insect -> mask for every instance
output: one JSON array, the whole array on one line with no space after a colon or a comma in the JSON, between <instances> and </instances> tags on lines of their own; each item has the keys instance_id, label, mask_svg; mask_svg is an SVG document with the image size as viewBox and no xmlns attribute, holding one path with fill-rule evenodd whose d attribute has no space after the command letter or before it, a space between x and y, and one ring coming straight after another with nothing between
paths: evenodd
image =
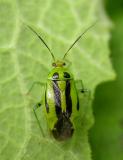
<instances>
[{"instance_id":1,"label":"insect","mask_svg":"<svg viewBox=\"0 0 123 160\"><path fill-rule=\"evenodd\" d=\"M34 110L34 114L36 118L42 134L45 136L38 117L36 113L37 108L41 107L41 106L45 107L44 111L45 113L49 129L53 136L56 140L65 140L71 137L76 129L75 121L79 114L79 110L81 106L80 107L79 100L78 91L76 87L74 78L72 74L68 69L66 65L65 59L69 52L80 38L91 28L96 24L94 22L94 24L87 28L72 44L64 55L62 59L63 60L56 60L54 55L42 37L31 27L27 25L28 28L38 37L48 50L51 55L53 60L52 64L53 68L48 75L46 85L45 83L45 88L43 100L44 104L40 102L35 105L33 109ZM81 82L81 87L80 91L82 94L86 91L83 86L82 80L79 80L80 84ZM34 82L29 91L30 92L34 85L37 83L42 86L42 82Z\"/></svg>"}]
</instances>

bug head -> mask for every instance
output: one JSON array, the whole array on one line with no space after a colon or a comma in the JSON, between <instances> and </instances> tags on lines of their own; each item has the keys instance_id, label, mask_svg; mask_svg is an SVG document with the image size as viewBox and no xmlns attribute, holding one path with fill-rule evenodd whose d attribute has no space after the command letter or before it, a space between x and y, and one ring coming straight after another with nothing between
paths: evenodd
<instances>
[{"instance_id":1,"label":"bug head","mask_svg":"<svg viewBox=\"0 0 123 160\"><path fill-rule=\"evenodd\" d=\"M55 67L62 67L66 66L66 63L63 61L57 60L57 61L52 63L52 66Z\"/></svg>"}]
</instances>

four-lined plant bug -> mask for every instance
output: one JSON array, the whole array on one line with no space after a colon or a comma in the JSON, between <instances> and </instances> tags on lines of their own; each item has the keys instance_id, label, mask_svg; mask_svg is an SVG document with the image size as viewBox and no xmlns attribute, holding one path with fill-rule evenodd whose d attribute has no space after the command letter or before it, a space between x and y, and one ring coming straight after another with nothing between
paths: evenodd
<instances>
[{"instance_id":1,"label":"four-lined plant bug","mask_svg":"<svg viewBox=\"0 0 123 160\"><path fill-rule=\"evenodd\" d=\"M79 110L81 106L79 102L79 100L78 91L76 87L74 78L72 74L68 69L66 65L65 59L69 52L80 38L91 28L96 24L94 22L94 24L87 28L72 44L64 55L62 59L63 60L56 60L54 55L51 50L41 36L31 27L27 25L28 28L34 33L35 33L48 50L52 56L53 62L52 64L53 68L48 75L46 85L45 83L45 88L44 92L45 92L43 99L44 99L44 104L42 104L42 101L36 104L33 109L34 110L34 114L36 118L42 134L45 136L41 125L39 121L39 119L36 113L36 109L42 106L46 108L44 110L45 112L47 121L49 129L55 139L60 140L65 140L71 137L76 129L75 121L79 115ZM80 90L82 94L86 91L83 86L82 80L79 80L80 84L81 84L81 88ZM32 86L29 91L30 92L35 84L37 83L42 86L42 82L34 82Z\"/></svg>"}]
</instances>

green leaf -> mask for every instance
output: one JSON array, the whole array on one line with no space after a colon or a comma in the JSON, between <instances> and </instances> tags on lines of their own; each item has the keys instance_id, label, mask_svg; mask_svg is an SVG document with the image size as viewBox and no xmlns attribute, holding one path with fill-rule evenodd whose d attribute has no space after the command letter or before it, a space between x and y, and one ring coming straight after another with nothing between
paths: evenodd
<instances>
[{"instance_id":1,"label":"green leaf","mask_svg":"<svg viewBox=\"0 0 123 160\"><path fill-rule=\"evenodd\" d=\"M111 52L112 62L117 74L117 78L116 80L112 82L110 81L106 83L100 85L97 89L94 104L95 125L93 127L91 131L91 139L93 156L95 160L122 160L123 158L123 39L122 41L123 33L123 9L122 0L118 0L117 2L112 2L112 0L108 0L107 3L107 10L110 17L114 24L114 26L112 29L112 37L110 42Z\"/></svg>"},{"instance_id":2,"label":"green leaf","mask_svg":"<svg viewBox=\"0 0 123 160\"><path fill-rule=\"evenodd\" d=\"M65 52L71 44L86 28L94 23L98 19L100 20L78 43L69 54L67 58L72 64L71 69L76 79L82 79L85 87L91 90L92 96L93 97L95 87L100 83L114 78L114 73L109 58L109 50L108 43L110 35L109 34L109 28L110 24L105 15L102 4L94 0L91 4L89 0L64 1L51 0L33 0L27 1L23 0L19 1L4 0L0 2L0 81L0 105L1 103L0 112L0 159L4 160L13 159L20 160L44 159L42 160L54 159L64 159L71 160L78 159L91 160L91 153L90 146L88 142L88 131L93 123L93 118L91 105L91 101L85 100L85 105L81 104L82 108L82 122L78 125L82 124L72 139L66 142L58 142L51 138L41 138L39 129L32 112L33 103L26 95L26 93L34 81L46 82L48 72L51 70L51 64L52 60L46 48L41 44L37 38L22 22L26 23L33 27L36 31L40 33L47 42L57 58L62 58ZM33 94L37 100L41 97L41 92L38 86ZM42 126L45 127L45 121L42 114L41 120L43 121Z\"/></svg>"}]
</instances>

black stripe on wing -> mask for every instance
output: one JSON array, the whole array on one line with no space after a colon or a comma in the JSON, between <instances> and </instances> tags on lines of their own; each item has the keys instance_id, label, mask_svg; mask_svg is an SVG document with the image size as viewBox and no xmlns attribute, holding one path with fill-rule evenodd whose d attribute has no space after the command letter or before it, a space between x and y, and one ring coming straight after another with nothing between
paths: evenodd
<instances>
[{"instance_id":1,"label":"black stripe on wing","mask_svg":"<svg viewBox=\"0 0 123 160\"><path fill-rule=\"evenodd\" d=\"M72 102L70 93L71 89L70 80L67 80L66 83L66 88L65 92L66 100L66 113L68 116L69 118L71 116L72 110Z\"/></svg>"},{"instance_id":2,"label":"black stripe on wing","mask_svg":"<svg viewBox=\"0 0 123 160\"><path fill-rule=\"evenodd\" d=\"M61 95L59 87L57 81L53 80L53 88L54 94L55 106L56 114L59 119L59 117L62 111L61 106Z\"/></svg>"}]
</instances>

